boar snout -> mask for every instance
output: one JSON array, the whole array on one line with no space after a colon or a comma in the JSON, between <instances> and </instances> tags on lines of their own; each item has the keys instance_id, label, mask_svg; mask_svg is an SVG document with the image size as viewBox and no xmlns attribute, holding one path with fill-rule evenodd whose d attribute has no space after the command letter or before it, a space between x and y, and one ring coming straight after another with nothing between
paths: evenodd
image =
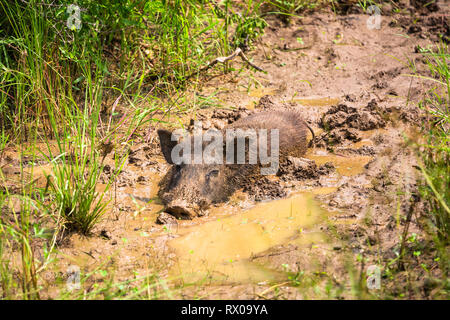
<instances>
[{"instance_id":1,"label":"boar snout","mask_svg":"<svg viewBox=\"0 0 450 320\"><path fill-rule=\"evenodd\" d=\"M166 211L171 214L178 218L186 218L191 219L197 215L193 209L194 208L189 207L186 201L182 200L175 200L168 203L165 210Z\"/></svg>"},{"instance_id":2,"label":"boar snout","mask_svg":"<svg viewBox=\"0 0 450 320\"><path fill-rule=\"evenodd\" d=\"M174 200L169 202L166 207L165 211L173 215L178 218L185 219L191 219L197 216L201 216L205 214L207 209L210 205L210 201L206 199L201 199L198 204L198 206L194 206L190 205L187 201L183 200Z\"/></svg>"}]
</instances>

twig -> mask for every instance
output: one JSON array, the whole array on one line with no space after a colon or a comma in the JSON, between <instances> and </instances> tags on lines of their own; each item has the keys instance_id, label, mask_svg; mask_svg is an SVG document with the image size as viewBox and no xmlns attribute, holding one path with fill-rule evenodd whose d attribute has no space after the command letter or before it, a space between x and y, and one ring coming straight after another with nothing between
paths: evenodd
<instances>
[{"instance_id":1,"label":"twig","mask_svg":"<svg viewBox=\"0 0 450 320\"><path fill-rule=\"evenodd\" d=\"M403 232L401 241L402 240L400 248L398 264L398 269L403 270L404 268L404 258L406 241L413 212L418 201L418 199L417 195L413 194L411 196L409 210L406 219L406 223Z\"/></svg>"},{"instance_id":2,"label":"twig","mask_svg":"<svg viewBox=\"0 0 450 320\"><path fill-rule=\"evenodd\" d=\"M223 57L218 57L209 63L209 64L195 72L194 72L186 77L186 80L191 78L193 76L198 73L203 72L209 69L219 62L221 63L225 63L225 62L233 59L237 56L239 56L248 64L255 69L261 72L265 72L263 69L250 62L241 49L242 48L237 48L231 55Z\"/></svg>"},{"instance_id":3,"label":"twig","mask_svg":"<svg viewBox=\"0 0 450 320\"><path fill-rule=\"evenodd\" d=\"M288 281L289 282L285 282L278 284L274 285L266 289L260 293L257 293L257 295L265 299L268 299L265 296L265 294L269 292L278 287L280 287L284 285L291 283Z\"/></svg>"}]
</instances>

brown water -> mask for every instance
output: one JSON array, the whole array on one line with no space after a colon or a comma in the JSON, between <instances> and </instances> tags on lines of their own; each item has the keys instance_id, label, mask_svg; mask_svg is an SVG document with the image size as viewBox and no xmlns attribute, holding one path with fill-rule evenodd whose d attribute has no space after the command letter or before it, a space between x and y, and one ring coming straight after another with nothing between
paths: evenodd
<instances>
[{"instance_id":1,"label":"brown water","mask_svg":"<svg viewBox=\"0 0 450 320\"><path fill-rule=\"evenodd\" d=\"M236 282L243 283L276 280L282 275L276 272L250 262L249 258L273 247L287 242L304 230L315 225L326 218L327 212L321 208L313 198L313 193L299 193L289 198L259 204L254 207L239 214L229 216L205 223L201 225L180 230L181 236L169 242L169 246L175 250L178 260L169 273L174 277L183 277L184 282L211 281L221 283L225 282L230 283ZM321 234L312 233L310 238L307 233L302 233L301 240L303 244L313 243L325 240ZM318 192L331 192L332 189Z\"/></svg>"},{"instance_id":2,"label":"brown water","mask_svg":"<svg viewBox=\"0 0 450 320\"><path fill-rule=\"evenodd\" d=\"M347 176L352 176L360 174L364 171L364 167L372 158L371 156L351 155L324 154L310 153L306 155L306 159L307 158L315 161L318 166L319 166L327 162L332 162L336 168L336 170L340 175Z\"/></svg>"},{"instance_id":3,"label":"brown water","mask_svg":"<svg viewBox=\"0 0 450 320\"><path fill-rule=\"evenodd\" d=\"M261 87L251 90L248 94L248 96L253 97L260 98L266 95L274 95L277 91L277 89L273 88L269 88Z\"/></svg>"},{"instance_id":4,"label":"brown water","mask_svg":"<svg viewBox=\"0 0 450 320\"><path fill-rule=\"evenodd\" d=\"M327 107L332 106L340 102L339 98L331 98L327 97L329 98L295 98L291 100L304 106L308 106Z\"/></svg>"},{"instance_id":5,"label":"brown water","mask_svg":"<svg viewBox=\"0 0 450 320\"><path fill-rule=\"evenodd\" d=\"M180 228L178 233L182 236L170 241L169 245L176 253L177 261L170 271L170 275L175 278L182 278L185 283L199 282L216 283L241 283L282 280L283 274L269 269L251 262L250 258L275 246L288 243L307 245L325 241L325 235L320 232L303 232L325 220L329 214L326 210L322 209L317 201L313 198L315 194L324 194L336 191L335 187L313 189L306 193L297 193L289 198L258 204L254 207L243 212L219 218L196 226ZM373 158L368 156L344 156L327 153L323 150L317 150L309 152L305 157L314 160L319 165L329 162L334 164L339 175L352 176L362 173L365 165Z\"/></svg>"},{"instance_id":6,"label":"brown water","mask_svg":"<svg viewBox=\"0 0 450 320\"><path fill-rule=\"evenodd\" d=\"M324 98L323 97L319 98L295 98L291 99L291 102L300 104L301 106L314 107L329 107L338 104L340 100L339 98L334 98L328 97ZM248 96L254 98L260 98L266 95L274 96L277 92L277 89L273 88L260 87L249 91ZM254 107L258 102L253 100L246 104L246 108L250 109L254 109Z\"/></svg>"},{"instance_id":7,"label":"brown water","mask_svg":"<svg viewBox=\"0 0 450 320\"><path fill-rule=\"evenodd\" d=\"M199 283L204 282L213 284L226 283L257 283L265 281L285 281L286 274L253 262L251 258L265 252L278 245L291 244L307 246L326 241L325 234L316 230L316 226L324 222L330 214L313 198L317 194L326 194L336 191L335 187L313 189L308 192L297 193L286 199L260 203L250 209L242 211L224 206L213 209L210 216L196 221L180 221L176 233L178 237L169 241L168 246L176 253L175 262L169 271L170 278L181 278L185 283ZM133 230L147 230L152 228L157 214L164 208L157 198L159 175L138 168L132 175L145 175L149 180L145 183L122 188L117 200L122 203L128 203L134 208L129 217L122 222L121 229L126 230L128 242L142 242L142 234ZM332 162L340 175L350 176L361 173L371 157L365 156L340 156L316 149L311 151L305 156L320 165L326 162ZM95 248L93 239L81 238L73 238L73 248L79 248L79 253L69 259L81 266L96 263L86 252ZM48 165L33 167L33 177L40 178L53 169ZM143 244L134 250L139 257L149 249ZM99 183L96 190L102 192L105 186ZM153 238L160 235L148 233L147 237ZM362 144L371 144L370 140L366 139ZM129 252L126 256L135 256Z\"/></svg>"}]
</instances>

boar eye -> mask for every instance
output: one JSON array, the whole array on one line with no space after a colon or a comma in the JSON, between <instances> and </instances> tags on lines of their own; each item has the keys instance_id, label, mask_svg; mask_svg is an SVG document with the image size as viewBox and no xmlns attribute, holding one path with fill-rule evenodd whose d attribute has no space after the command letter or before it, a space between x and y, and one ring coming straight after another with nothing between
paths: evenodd
<instances>
[{"instance_id":1,"label":"boar eye","mask_svg":"<svg viewBox=\"0 0 450 320\"><path fill-rule=\"evenodd\" d=\"M217 177L219 173L219 170L214 169L216 170L211 170L207 175L208 179L210 177Z\"/></svg>"},{"instance_id":2,"label":"boar eye","mask_svg":"<svg viewBox=\"0 0 450 320\"><path fill-rule=\"evenodd\" d=\"M173 175L174 179L175 178L179 177L181 170L181 166L177 165L175 165Z\"/></svg>"}]
</instances>

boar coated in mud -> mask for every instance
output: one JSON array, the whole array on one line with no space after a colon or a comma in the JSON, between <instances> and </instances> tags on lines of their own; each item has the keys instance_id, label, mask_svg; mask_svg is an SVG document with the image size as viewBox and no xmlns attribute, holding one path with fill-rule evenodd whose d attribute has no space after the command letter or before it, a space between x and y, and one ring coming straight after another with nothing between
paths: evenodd
<instances>
[{"instance_id":1,"label":"boar coated in mud","mask_svg":"<svg viewBox=\"0 0 450 320\"><path fill-rule=\"evenodd\" d=\"M248 161L251 157L249 145L249 139L245 140L245 164L237 163L236 158L238 142L236 138L230 145L226 145L224 137L224 146L221 150L222 164L210 164L202 163L196 164L192 162L178 164L174 161L172 152L176 146L180 147L183 143L187 143L189 148L193 150L195 135L180 141L172 141L172 132L165 130L158 130L158 134L162 152L167 162L172 165L162 182L159 195L166 207L166 211L179 218L190 219L198 215L203 215L211 204L227 201L234 192L250 182L261 177L261 167L266 166L260 161L255 162ZM270 132L277 130L278 137L277 169L279 163L284 162L288 156L300 157L304 155L307 149L307 129L312 130L297 112L291 111L267 111L253 114L247 117L237 120L219 133L226 137L225 131L230 132L230 128L240 132L251 129L259 134L265 130L267 134L267 144L266 155L270 149L271 137ZM235 160L230 164L227 157L229 149ZM204 151L210 142L201 141L201 147ZM260 153L261 145L258 149Z\"/></svg>"}]
</instances>

